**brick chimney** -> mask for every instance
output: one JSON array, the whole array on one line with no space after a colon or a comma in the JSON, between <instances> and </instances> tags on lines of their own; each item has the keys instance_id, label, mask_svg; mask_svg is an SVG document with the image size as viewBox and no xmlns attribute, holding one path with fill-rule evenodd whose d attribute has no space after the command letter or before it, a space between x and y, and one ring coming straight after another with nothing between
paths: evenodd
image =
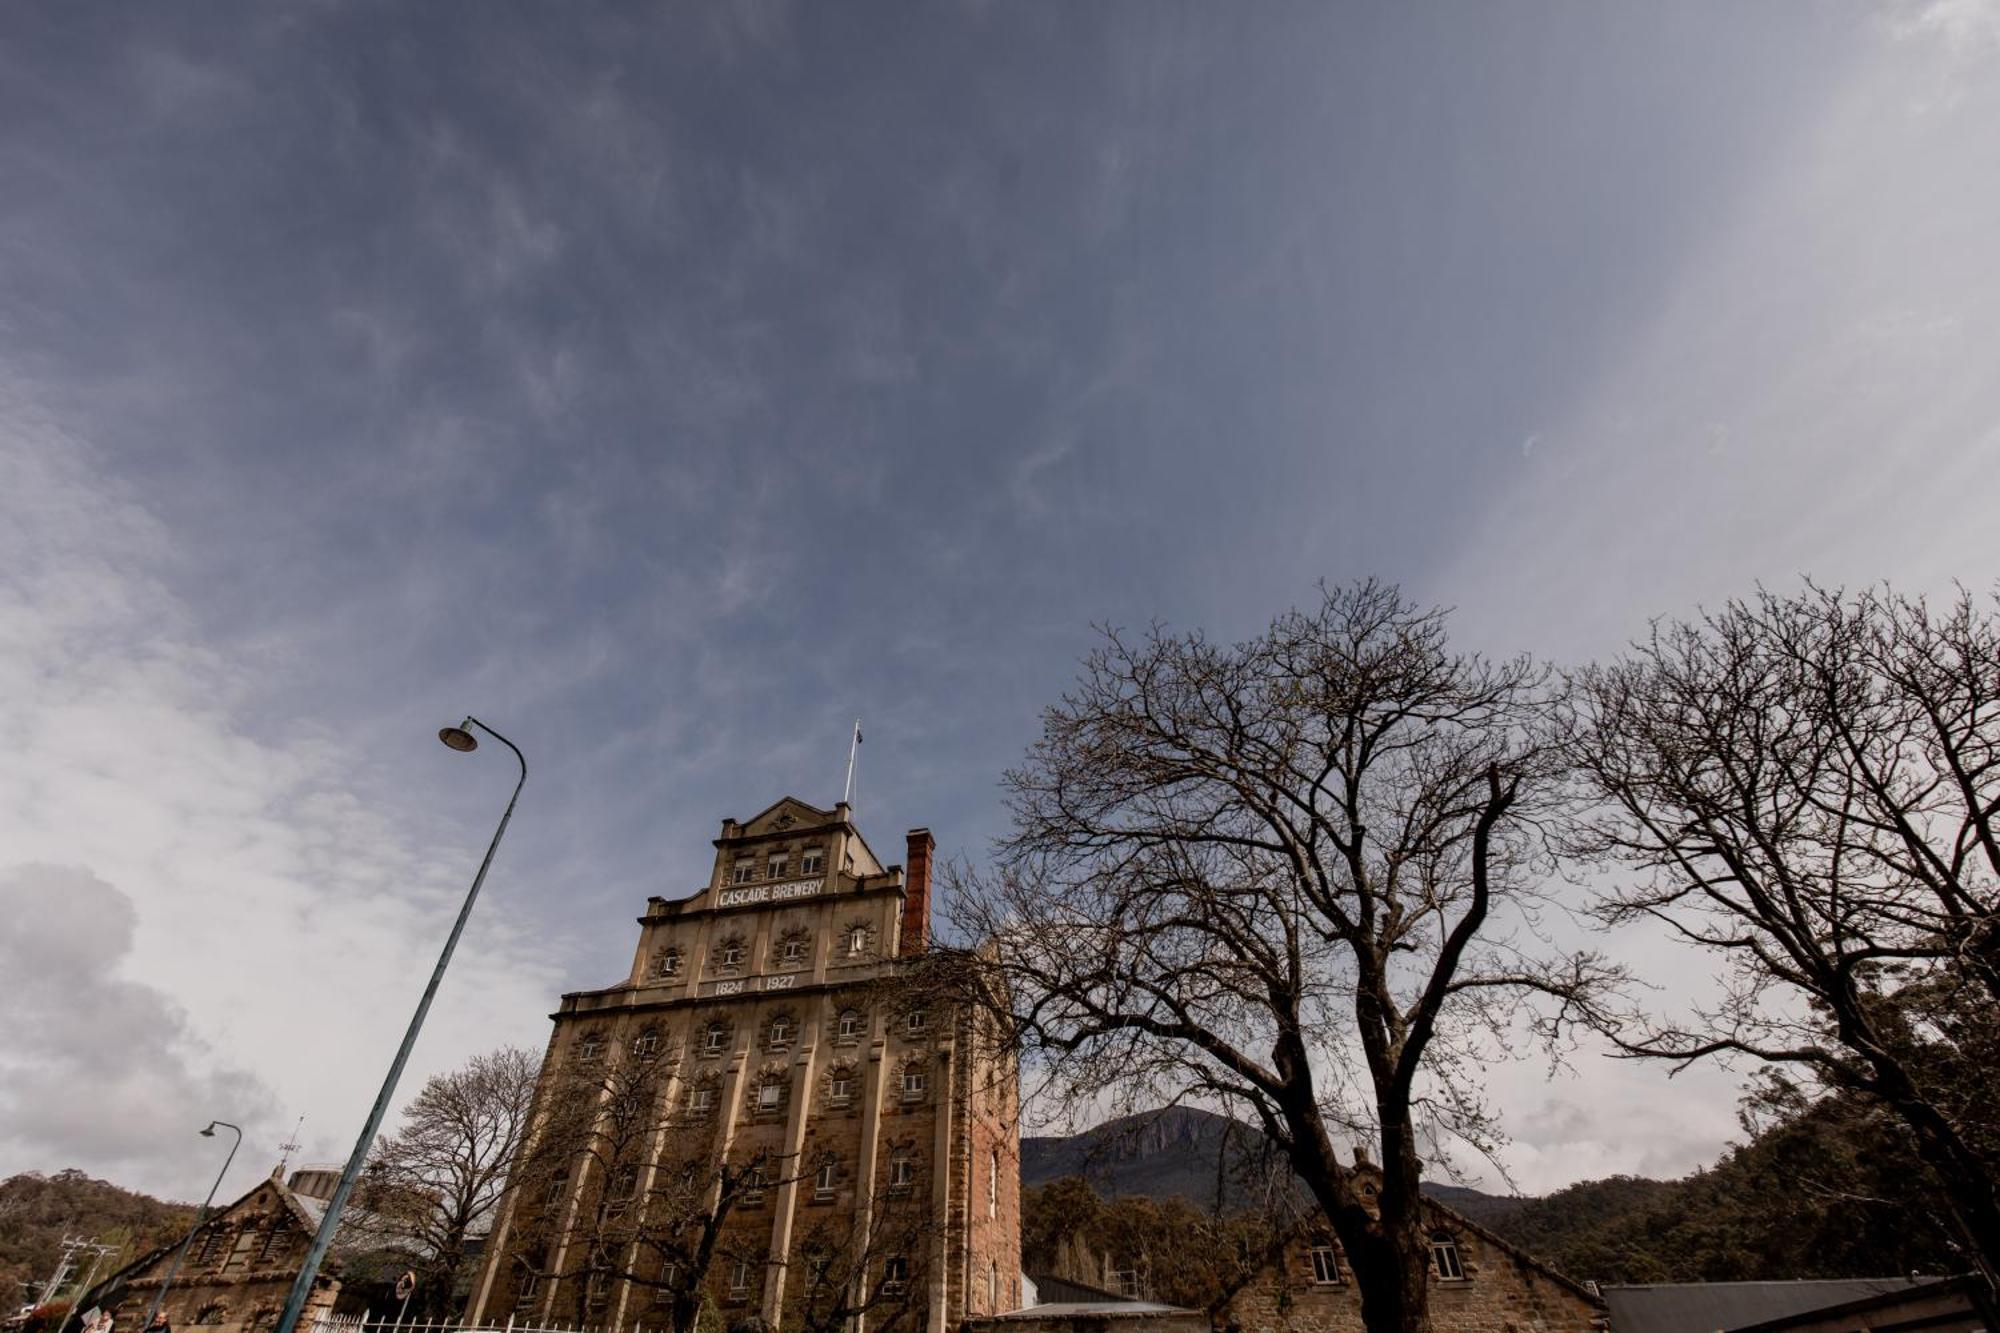
<instances>
[{"instance_id":1,"label":"brick chimney","mask_svg":"<svg viewBox=\"0 0 2000 1333\"><path fill-rule=\"evenodd\" d=\"M907 956L922 953L927 946L929 925L931 861L935 843L927 827L908 831L905 877L905 898L901 929L900 953Z\"/></svg>"}]
</instances>

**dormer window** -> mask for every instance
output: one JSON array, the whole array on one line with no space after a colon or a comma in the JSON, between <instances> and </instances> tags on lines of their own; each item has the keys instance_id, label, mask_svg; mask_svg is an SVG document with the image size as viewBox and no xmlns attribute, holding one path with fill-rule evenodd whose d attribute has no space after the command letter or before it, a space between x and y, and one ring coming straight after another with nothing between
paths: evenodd
<instances>
[{"instance_id":1,"label":"dormer window","mask_svg":"<svg viewBox=\"0 0 2000 1333\"><path fill-rule=\"evenodd\" d=\"M824 873L825 857L823 849L809 848L802 853L800 869L800 874L808 876Z\"/></svg>"}]
</instances>

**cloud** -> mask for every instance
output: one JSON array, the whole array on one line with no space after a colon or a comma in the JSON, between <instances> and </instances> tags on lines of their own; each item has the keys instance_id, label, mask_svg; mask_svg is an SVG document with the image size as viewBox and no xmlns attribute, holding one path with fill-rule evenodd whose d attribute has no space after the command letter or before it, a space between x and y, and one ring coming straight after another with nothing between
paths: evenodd
<instances>
[{"instance_id":1,"label":"cloud","mask_svg":"<svg viewBox=\"0 0 2000 1333\"><path fill-rule=\"evenodd\" d=\"M12 864L0 903L12 1021L0 1027L0 1067L10 1071L0 1172L78 1166L133 1186L186 1195L192 1131L215 1117L244 1126L246 1165L267 1171L291 1116L305 1113L310 1154L344 1157L448 926L483 834L454 827L438 795L401 790L301 707L264 735L247 703L268 696L259 670L294 650L280 641L240 655L214 647L175 590L180 544L127 490L104 477L98 452L0 373L0 749L0 841ZM532 940L501 895L476 916L401 1090L504 1040L536 1044L561 965L560 932Z\"/></svg>"},{"instance_id":2,"label":"cloud","mask_svg":"<svg viewBox=\"0 0 2000 1333\"><path fill-rule=\"evenodd\" d=\"M0 870L0 973L8 978L10 1020L0 1068L0 1158L53 1165L83 1162L117 1179L151 1179L183 1198L198 1182L162 1171L162 1158L184 1157L195 1147L189 1136L213 1117L254 1125L267 1123L277 1111L274 1095L256 1076L222 1059L190 1029L186 1014L164 990L120 976L131 954L139 915L130 896L81 868L23 864Z\"/></svg>"}]
</instances>

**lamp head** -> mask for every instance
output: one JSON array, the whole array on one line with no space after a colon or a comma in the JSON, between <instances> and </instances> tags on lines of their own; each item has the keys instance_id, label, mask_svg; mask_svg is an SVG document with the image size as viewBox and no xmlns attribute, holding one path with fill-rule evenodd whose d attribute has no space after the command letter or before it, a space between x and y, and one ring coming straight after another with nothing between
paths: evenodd
<instances>
[{"instance_id":1,"label":"lamp head","mask_svg":"<svg viewBox=\"0 0 2000 1333\"><path fill-rule=\"evenodd\" d=\"M211 1123L198 1133L204 1137L215 1137L215 1122L209 1122Z\"/></svg>"},{"instance_id":2,"label":"lamp head","mask_svg":"<svg viewBox=\"0 0 2000 1333\"><path fill-rule=\"evenodd\" d=\"M459 726L442 728L438 734L440 741L448 747L459 752L470 752L477 749L478 742L469 729L473 720L469 716Z\"/></svg>"}]
</instances>

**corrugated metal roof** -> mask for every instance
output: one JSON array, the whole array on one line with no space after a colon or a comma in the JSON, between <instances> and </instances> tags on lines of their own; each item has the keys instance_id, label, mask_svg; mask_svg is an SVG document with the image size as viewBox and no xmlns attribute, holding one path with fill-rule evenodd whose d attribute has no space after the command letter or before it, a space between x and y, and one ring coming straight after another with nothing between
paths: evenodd
<instances>
[{"instance_id":1,"label":"corrugated metal roof","mask_svg":"<svg viewBox=\"0 0 2000 1333\"><path fill-rule=\"evenodd\" d=\"M1877 1279L1606 1285L1600 1289L1609 1308L1611 1333L1713 1333L1913 1286L1930 1278L1894 1277Z\"/></svg>"}]
</instances>

